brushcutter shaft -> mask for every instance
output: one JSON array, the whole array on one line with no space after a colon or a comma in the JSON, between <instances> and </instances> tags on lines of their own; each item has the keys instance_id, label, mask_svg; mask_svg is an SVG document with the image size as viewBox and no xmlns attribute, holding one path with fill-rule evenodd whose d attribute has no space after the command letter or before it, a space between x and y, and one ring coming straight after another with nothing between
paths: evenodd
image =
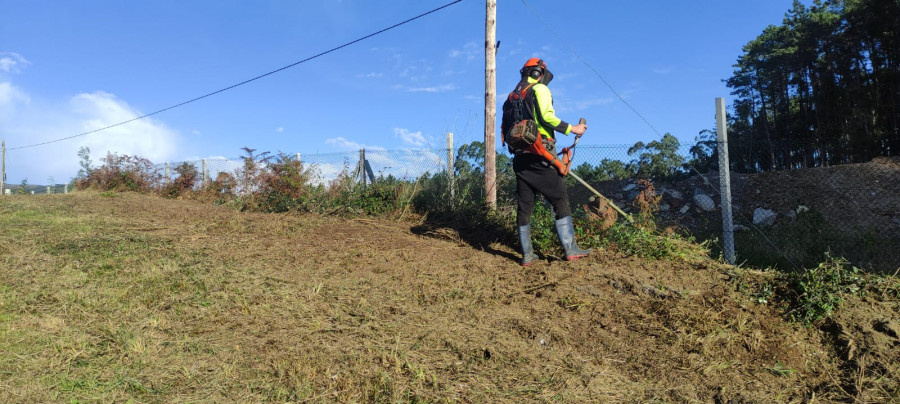
<instances>
[{"instance_id":1,"label":"brushcutter shaft","mask_svg":"<svg viewBox=\"0 0 900 404\"><path fill-rule=\"evenodd\" d=\"M616 205L608 198L603 195L576 174L570 171L568 175L573 177L592 192L598 197L602 199L620 214L624 217L631 223L635 220L628 214L622 210Z\"/></svg>"}]
</instances>

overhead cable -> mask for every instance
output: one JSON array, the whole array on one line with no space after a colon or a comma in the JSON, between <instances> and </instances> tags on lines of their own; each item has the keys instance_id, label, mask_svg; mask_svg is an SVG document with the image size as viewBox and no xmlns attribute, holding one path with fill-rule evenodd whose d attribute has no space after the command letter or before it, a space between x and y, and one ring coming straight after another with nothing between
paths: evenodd
<instances>
[{"instance_id":1,"label":"overhead cable","mask_svg":"<svg viewBox=\"0 0 900 404\"><path fill-rule=\"evenodd\" d=\"M658 135L662 138L662 135L649 120L644 117L639 111L624 99L613 87L610 83L606 81L598 71L569 45L553 28L553 27L544 20L542 16L533 9L531 7L526 0L522 0L522 3L544 24L546 28L554 34L572 54L595 74L609 89L616 97L630 109L641 119Z\"/></svg>"},{"instance_id":2,"label":"overhead cable","mask_svg":"<svg viewBox=\"0 0 900 404\"><path fill-rule=\"evenodd\" d=\"M582 57L554 30L552 26L545 21L525 0L521 0L524 5L541 21L548 30L554 34L557 38L572 54L595 74L610 90L617 98L629 108L653 130L658 136L663 137L662 133L646 118L634 107L623 98L602 76L593 66ZM753 224L752 220L740 212L737 213L741 217L764 238L767 243L772 247L796 269L800 269L760 228ZM708 179L694 166L688 162L686 165L700 177L709 188L721 198L722 196L718 189L710 183Z\"/></svg>"},{"instance_id":3,"label":"overhead cable","mask_svg":"<svg viewBox=\"0 0 900 404\"><path fill-rule=\"evenodd\" d=\"M393 29L418 19L441 10L462 1L463 0L456 0L442 6L395 24L383 29L309 57L291 64L221 89L156 111L108 126L71 136L49 141L23 146L7 148L7 150L14 150L40 146L71 139L106 130L159 114L163 112L183 106L200 100L235 88L306 62L320 57Z\"/></svg>"}]
</instances>

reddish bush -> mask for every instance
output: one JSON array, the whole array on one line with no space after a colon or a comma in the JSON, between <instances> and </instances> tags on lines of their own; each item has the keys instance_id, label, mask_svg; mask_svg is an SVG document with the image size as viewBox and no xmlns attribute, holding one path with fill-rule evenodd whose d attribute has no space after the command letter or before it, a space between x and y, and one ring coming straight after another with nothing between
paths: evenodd
<instances>
[{"instance_id":1,"label":"reddish bush","mask_svg":"<svg viewBox=\"0 0 900 404\"><path fill-rule=\"evenodd\" d=\"M178 175L175 179L163 188L162 194L167 197L176 198L184 195L190 192L195 188L199 175L199 173L195 165L184 161L173 169Z\"/></svg>"},{"instance_id":2,"label":"reddish bush","mask_svg":"<svg viewBox=\"0 0 900 404\"><path fill-rule=\"evenodd\" d=\"M276 162L266 165L264 170L260 170L256 178L257 189L253 197L252 207L257 210L275 212L280 212L295 209L303 204L308 188L310 173L299 160L294 159L282 153L278 157Z\"/></svg>"},{"instance_id":3,"label":"reddish bush","mask_svg":"<svg viewBox=\"0 0 900 404\"><path fill-rule=\"evenodd\" d=\"M103 166L91 170L87 176L76 181L76 188L81 189L93 189L105 191L109 190L124 191L149 192L158 187L161 177L157 168L147 159L135 156L121 155L109 152L106 157L102 158Z\"/></svg>"}]
</instances>

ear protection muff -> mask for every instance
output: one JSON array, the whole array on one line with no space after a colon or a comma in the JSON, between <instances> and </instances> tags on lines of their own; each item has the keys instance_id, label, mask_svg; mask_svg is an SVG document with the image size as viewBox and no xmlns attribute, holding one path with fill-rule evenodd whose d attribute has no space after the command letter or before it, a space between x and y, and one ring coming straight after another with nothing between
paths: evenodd
<instances>
[{"instance_id":1,"label":"ear protection muff","mask_svg":"<svg viewBox=\"0 0 900 404\"><path fill-rule=\"evenodd\" d=\"M530 77L534 79L538 79L545 71L546 65L542 59L534 58L530 58L526 63L524 67L520 70L520 74L524 76L526 74Z\"/></svg>"}]
</instances>

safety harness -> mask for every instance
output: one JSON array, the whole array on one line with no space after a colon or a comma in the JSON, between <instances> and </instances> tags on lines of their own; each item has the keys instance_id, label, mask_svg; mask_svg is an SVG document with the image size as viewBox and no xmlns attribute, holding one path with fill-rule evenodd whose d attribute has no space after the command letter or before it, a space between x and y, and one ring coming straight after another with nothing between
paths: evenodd
<instances>
[{"instance_id":1,"label":"safety harness","mask_svg":"<svg viewBox=\"0 0 900 404\"><path fill-rule=\"evenodd\" d=\"M563 148L560 154L562 159L557 158L552 152L548 151L544 144L543 137L540 133L534 118L527 112L526 97L532 96L534 83L530 83L519 91L518 87L509 94L503 109L505 114L511 114L513 124L508 128L501 128L503 135L502 140L504 145L508 144L511 151L516 154L521 153L529 153L536 154L544 158L552 164L563 177L569 173L572 155L572 151L570 147Z\"/></svg>"}]
</instances>

